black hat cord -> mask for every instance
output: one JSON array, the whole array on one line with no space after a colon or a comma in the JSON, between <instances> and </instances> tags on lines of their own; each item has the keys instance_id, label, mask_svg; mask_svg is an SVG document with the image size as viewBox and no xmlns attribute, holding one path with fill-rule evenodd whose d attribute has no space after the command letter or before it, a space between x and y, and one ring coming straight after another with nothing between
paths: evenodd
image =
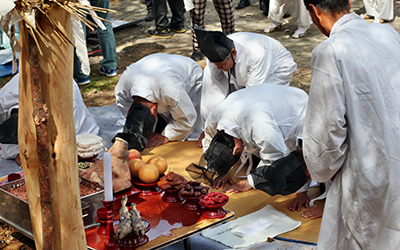
<instances>
[{"instance_id":1,"label":"black hat cord","mask_svg":"<svg viewBox=\"0 0 400 250\"><path fill-rule=\"evenodd\" d=\"M231 69L228 72L228 91L226 96L227 96L231 93L235 91L235 89L233 85L233 84L230 83L231 75L236 78L235 70L235 66L236 64L232 54L230 54L233 61L233 65Z\"/></svg>"}]
</instances>

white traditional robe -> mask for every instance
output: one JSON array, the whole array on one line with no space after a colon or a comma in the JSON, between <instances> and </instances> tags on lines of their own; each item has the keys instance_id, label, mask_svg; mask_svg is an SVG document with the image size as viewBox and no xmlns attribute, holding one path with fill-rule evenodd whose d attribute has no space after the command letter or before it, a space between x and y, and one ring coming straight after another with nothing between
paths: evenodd
<instances>
[{"instance_id":1,"label":"white traditional robe","mask_svg":"<svg viewBox=\"0 0 400 250\"><path fill-rule=\"evenodd\" d=\"M284 14L287 12L291 0L271 0L269 3L269 12L268 17L271 21L272 24L278 25L283 23L283 18ZM297 18L297 22L298 28L303 28L301 29L307 30L309 29L312 22L311 18L304 4L304 0L295 0L295 11Z\"/></svg>"},{"instance_id":2,"label":"white traditional robe","mask_svg":"<svg viewBox=\"0 0 400 250\"><path fill-rule=\"evenodd\" d=\"M393 0L363 0L364 6L365 6L366 14L373 16L374 16L375 19L379 19L389 21L393 20L394 16L394 5Z\"/></svg>"},{"instance_id":3,"label":"white traditional robe","mask_svg":"<svg viewBox=\"0 0 400 250\"><path fill-rule=\"evenodd\" d=\"M98 135L99 131L99 128L95 121L94 117L91 114L83 101L80 90L76 82L73 80L73 103L74 117L75 129L76 135L85 133L89 133L93 134ZM0 124L7 120L11 115L11 110L19 107L19 74L17 74L5 85L4 85L0 91ZM2 156L6 159L14 159L19 152L18 145L12 144L0 144Z\"/></svg>"},{"instance_id":4,"label":"white traditional robe","mask_svg":"<svg viewBox=\"0 0 400 250\"><path fill-rule=\"evenodd\" d=\"M356 14L352 13L343 16L333 26L329 38L316 47L312 54L312 76L308 107L304 126L303 151L307 165L313 181L322 182L336 176L328 192L318 242L318 249L400 249L400 146L400 36L391 26L380 24L369 24Z\"/></svg>"},{"instance_id":5,"label":"white traditional robe","mask_svg":"<svg viewBox=\"0 0 400 250\"><path fill-rule=\"evenodd\" d=\"M269 84L260 84L244 89L235 92L230 95L214 109L211 112L205 124L205 137L203 141L203 148L204 152L207 150L213 137L214 137L218 130L225 130L226 133L243 141L244 152L257 155L261 160L258 166L269 165L276 160L297 149L296 148L298 139L302 137L302 130L308 96L304 91L298 88L286 86ZM249 182L252 185L251 175L247 175Z\"/></svg>"},{"instance_id":6,"label":"white traditional robe","mask_svg":"<svg viewBox=\"0 0 400 250\"><path fill-rule=\"evenodd\" d=\"M285 49L281 43L274 39L264 35L246 32L239 32L227 36L234 41L235 47L237 54L235 58L235 76L231 75L230 82L236 90L255 85L264 83L268 84L285 85L289 85L293 73L297 66L292 57L289 51ZM203 122L205 121L210 111L226 98L229 90L228 79L228 72L219 69L207 59L207 64L204 70L204 75L201 108Z\"/></svg>"},{"instance_id":7,"label":"white traditional robe","mask_svg":"<svg viewBox=\"0 0 400 250\"><path fill-rule=\"evenodd\" d=\"M167 137L170 141L197 140L202 132L202 123L200 115L200 106L203 70L195 61L187 57L176 55L158 53L150 55L130 65L121 76L119 81L115 89L116 102L124 117L126 118L128 110L131 106L133 102L133 96L139 96L153 103L157 104L158 113L167 121L167 125L161 135Z\"/></svg>"}]
</instances>

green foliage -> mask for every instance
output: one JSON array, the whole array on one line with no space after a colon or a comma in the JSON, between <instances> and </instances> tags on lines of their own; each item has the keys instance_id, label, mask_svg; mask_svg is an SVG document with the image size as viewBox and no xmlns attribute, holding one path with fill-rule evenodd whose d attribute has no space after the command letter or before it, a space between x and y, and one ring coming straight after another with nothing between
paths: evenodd
<instances>
[{"instance_id":1,"label":"green foliage","mask_svg":"<svg viewBox=\"0 0 400 250\"><path fill-rule=\"evenodd\" d=\"M109 90L114 91L115 86L119 80L119 76L114 77L110 78L100 75L96 76L89 76L91 83L87 85L83 86L80 87L81 92L84 93L88 93L93 91L94 90L101 91L105 90Z\"/></svg>"}]
</instances>

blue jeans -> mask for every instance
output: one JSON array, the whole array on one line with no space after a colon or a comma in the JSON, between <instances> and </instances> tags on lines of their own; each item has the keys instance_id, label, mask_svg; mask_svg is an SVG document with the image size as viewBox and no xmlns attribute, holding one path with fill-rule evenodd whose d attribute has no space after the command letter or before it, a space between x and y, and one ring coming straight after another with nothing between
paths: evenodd
<instances>
[{"instance_id":1,"label":"blue jeans","mask_svg":"<svg viewBox=\"0 0 400 250\"><path fill-rule=\"evenodd\" d=\"M105 70L115 70L117 67L117 57L115 39L113 31L112 24L107 22L102 21L106 28L104 31L97 27L97 33L99 38L100 46L102 51L103 59L101 63ZM87 76L82 73L81 69L81 65L80 61L75 52L74 53L74 78L79 79L77 80L87 78ZM109 0L90 0L90 5L108 9L109 7ZM95 13L100 17L110 21L110 16L109 12L105 13L99 12ZM86 26L82 23L84 31L86 37Z\"/></svg>"}]
</instances>

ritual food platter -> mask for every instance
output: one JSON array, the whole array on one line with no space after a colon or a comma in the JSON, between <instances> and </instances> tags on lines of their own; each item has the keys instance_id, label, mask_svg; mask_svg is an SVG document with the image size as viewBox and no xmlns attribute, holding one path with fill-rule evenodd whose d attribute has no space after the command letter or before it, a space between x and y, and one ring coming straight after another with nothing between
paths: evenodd
<instances>
[{"instance_id":1,"label":"ritual food platter","mask_svg":"<svg viewBox=\"0 0 400 250\"><path fill-rule=\"evenodd\" d=\"M27 200L25 181L26 179L22 178L17 180L0 185L0 219L6 223L14 227L23 234L29 238L33 239L34 238L32 230L31 220L29 210L29 204ZM104 195L103 187L84 178L80 177L79 180L80 184L81 196L82 217L84 222L85 227L98 223L88 214L94 214L97 209L94 204L100 203ZM19 190L18 192L14 192L15 190ZM85 191L81 192L83 188Z\"/></svg>"}]
</instances>

